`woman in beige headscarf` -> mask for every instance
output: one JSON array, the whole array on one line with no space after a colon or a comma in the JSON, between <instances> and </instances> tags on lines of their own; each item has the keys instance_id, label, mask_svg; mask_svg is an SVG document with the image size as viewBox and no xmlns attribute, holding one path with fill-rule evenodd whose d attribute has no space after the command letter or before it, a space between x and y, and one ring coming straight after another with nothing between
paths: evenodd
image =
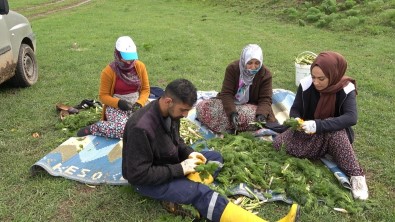
<instances>
[{"instance_id":1,"label":"woman in beige headscarf","mask_svg":"<svg viewBox=\"0 0 395 222\"><path fill-rule=\"evenodd\" d=\"M301 158L318 159L322 157L326 154L330 154L338 165L347 175L351 176L351 181L352 191L354 198L364 200L368 198L368 189L363 169L360 166L355 155L352 144L354 139L354 134L351 127L357 123L357 114L356 97L357 93L355 80L345 75L347 67L347 63L344 57L338 53L327 51L319 54L311 66L311 75L302 79L300 85L290 112L290 117L299 118L304 120L301 131L294 131L289 129L275 138L273 144L276 149L280 149L284 144L288 154Z\"/></svg>"},{"instance_id":2,"label":"woman in beige headscarf","mask_svg":"<svg viewBox=\"0 0 395 222\"><path fill-rule=\"evenodd\" d=\"M226 69L221 91L216 98L202 101L196 105L197 118L210 129L216 132L224 132L232 129L240 131L251 130L255 128L249 123L254 122L260 122L263 124L267 122L274 122L276 121L272 108L272 76L269 70L263 64L263 56L262 49L257 44L249 44L243 48L240 59L230 63Z\"/></svg>"}]
</instances>

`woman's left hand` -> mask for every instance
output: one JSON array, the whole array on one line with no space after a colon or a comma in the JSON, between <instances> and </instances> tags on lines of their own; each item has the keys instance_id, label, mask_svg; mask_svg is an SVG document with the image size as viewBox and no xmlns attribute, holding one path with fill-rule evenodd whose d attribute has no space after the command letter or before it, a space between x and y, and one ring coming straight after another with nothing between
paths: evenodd
<instances>
[{"instance_id":1,"label":"woman's left hand","mask_svg":"<svg viewBox=\"0 0 395 222\"><path fill-rule=\"evenodd\" d=\"M134 103L131 110L134 112L141 108L142 106L138 103L136 101L135 105Z\"/></svg>"},{"instance_id":2,"label":"woman's left hand","mask_svg":"<svg viewBox=\"0 0 395 222\"><path fill-rule=\"evenodd\" d=\"M314 120L310 120L308 121L304 121L301 126L304 131L308 134L312 134L316 133L316 122Z\"/></svg>"},{"instance_id":3,"label":"woman's left hand","mask_svg":"<svg viewBox=\"0 0 395 222\"><path fill-rule=\"evenodd\" d=\"M266 123L266 119L268 119L264 116L265 115L260 114L256 115L256 122L262 123L265 124Z\"/></svg>"}]
</instances>

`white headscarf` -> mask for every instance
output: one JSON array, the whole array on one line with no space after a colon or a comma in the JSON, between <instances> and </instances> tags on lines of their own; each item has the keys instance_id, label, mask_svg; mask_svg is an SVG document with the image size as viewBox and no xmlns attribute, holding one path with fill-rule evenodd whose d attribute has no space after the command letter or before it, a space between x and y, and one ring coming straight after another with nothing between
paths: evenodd
<instances>
[{"instance_id":1,"label":"white headscarf","mask_svg":"<svg viewBox=\"0 0 395 222\"><path fill-rule=\"evenodd\" d=\"M248 44L248 45L244 47L241 54L239 64L240 72L239 83L237 92L235 96L235 104L245 104L248 102L249 98L249 89L252 84L254 78L256 73L252 73L253 70L250 70L246 69L246 65L249 61L253 59L258 59L256 60L260 61L260 67L255 71L259 71L262 67L263 63L263 56L262 49L256 44Z\"/></svg>"}]
</instances>

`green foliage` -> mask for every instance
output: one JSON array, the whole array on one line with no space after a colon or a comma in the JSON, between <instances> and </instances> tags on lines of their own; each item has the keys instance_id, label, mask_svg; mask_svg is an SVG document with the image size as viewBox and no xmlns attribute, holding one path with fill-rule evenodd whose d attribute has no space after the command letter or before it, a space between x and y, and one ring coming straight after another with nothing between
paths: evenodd
<instances>
[{"instance_id":1,"label":"green foliage","mask_svg":"<svg viewBox=\"0 0 395 222\"><path fill-rule=\"evenodd\" d=\"M299 13L298 13L297 9L296 9L292 7L284 9L283 13L289 17L291 19L297 19L299 17Z\"/></svg>"},{"instance_id":2,"label":"green foliage","mask_svg":"<svg viewBox=\"0 0 395 222\"><path fill-rule=\"evenodd\" d=\"M94 123L100 120L102 109L100 108L95 107L91 107L88 109L81 110L78 114L75 114L66 116L64 120L55 125L58 130L59 129L65 130L74 131Z\"/></svg>"},{"instance_id":3,"label":"green foliage","mask_svg":"<svg viewBox=\"0 0 395 222\"><path fill-rule=\"evenodd\" d=\"M312 2L308 1L304 1L302 5L304 9L308 9L312 7L313 6Z\"/></svg>"},{"instance_id":4,"label":"green foliage","mask_svg":"<svg viewBox=\"0 0 395 222\"><path fill-rule=\"evenodd\" d=\"M351 9L358 3L356 1L352 0L346 0L344 3L344 9Z\"/></svg>"},{"instance_id":5,"label":"green foliage","mask_svg":"<svg viewBox=\"0 0 395 222\"><path fill-rule=\"evenodd\" d=\"M290 118L285 120L283 123L284 126L288 126L289 127L293 130L300 130L301 126L301 124L304 122L300 120L299 121L296 119L292 117Z\"/></svg>"},{"instance_id":6,"label":"green foliage","mask_svg":"<svg viewBox=\"0 0 395 222\"><path fill-rule=\"evenodd\" d=\"M312 15L321 14L320 8L319 10L317 7L310 7L307 11L307 15Z\"/></svg>"},{"instance_id":7,"label":"green foliage","mask_svg":"<svg viewBox=\"0 0 395 222\"><path fill-rule=\"evenodd\" d=\"M342 19L339 21L339 25L349 30L350 30L354 27L358 25L361 21L358 17L353 16L349 16L349 17Z\"/></svg>"},{"instance_id":8,"label":"green foliage","mask_svg":"<svg viewBox=\"0 0 395 222\"><path fill-rule=\"evenodd\" d=\"M368 12L372 13L377 12L381 10L382 10L383 4L384 6L384 1L382 0L373 0L375 1L371 1L367 2L367 7L365 8L369 11Z\"/></svg>"},{"instance_id":9,"label":"green foliage","mask_svg":"<svg viewBox=\"0 0 395 222\"><path fill-rule=\"evenodd\" d=\"M323 14L319 9L315 7L311 7L311 9L310 7L306 13L306 17L305 15L306 22L307 21L311 23L313 23L319 20Z\"/></svg>"},{"instance_id":10,"label":"green foliage","mask_svg":"<svg viewBox=\"0 0 395 222\"><path fill-rule=\"evenodd\" d=\"M305 26L306 24L306 22L304 20L300 19L299 18L298 23L300 26Z\"/></svg>"},{"instance_id":11,"label":"green foliage","mask_svg":"<svg viewBox=\"0 0 395 222\"><path fill-rule=\"evenodd\" d=\"M317 23L316 26L320 28L328 27L333 20L333 16L327 15L323 16Z\"/></svg>"},{"instance_id":12,"label":"green foliage","mask_svg":"<svg viewBox=\"0 0 395 222\"><path fill-rule=\"evenodd\" d=\"M380 20L381 20L383 25L385 25L389 26L393 28L395 28L395 8L393 9L388 9L382 12L379 16Z\"/></svg>"},{"instance_id":13,"label":"green foliage","mask_svg":"<svg viewBox=\"0 0 395 222\"><path fill-rule=\"evenodd\" d=\"M224 166L216 179L219 183L214 187L225 195L229 193L228 188L231 188L240 183L245 183L258 189L265 190L270 189L285 193L295 201L303 206L306 211L321 209L320 203L325 205L329 208L325 208L327 212L335 207L340 207L345 209L350 213L359 213L363 211L363 206L352 200L351 194L345 189L339 186L333 175L321 164L315 164L306 159L295 158L287 155L284 150L277 151L273 148L271 143L256 139L247 133L242 133L238 135L225 135L224 138L214 138L207 141L207 144L213 149L222 153L224 160Z\"/></svg>"},{"instance_id":14,"label":"green foliage","mask_svg":"<svg viewBox=\"0 0 395 222\"><path fill-rule=\"evenodd\" d=\"M54 126L60 121L54 106L59 101L69 104L77 104L84 98L97 98L101 70L112 60L115 40L120 35L132 35L138 48L140 59L146 64L151 85L163 87L173 78L184 77L190 79L199 90L220 90L226 65L240 56L240 51L246 43L259 43L264 51L265 63L273 74L273 88L287 89L296 92L294 58L301 52L307 50L318 52L325 50L334 50L344 54L348 62L347 74L357 80L358 124L354 127L356 137L354 148L360 163L364 167L370 192L370 199L364 207L363 213L347 214L336 212L326 213L330 209L320 202L318 210L302 210L300 221L393 221L395 214L393 206L395 177L394 159L395 153L393 136L395 125L390 123L395 117L393 106L394 96L394 28L382 25L378 15L391 7L391 1L383 1L374 14L367 12L369 1L358 1L355 7L366 17L365 22L349 31L334 25L344 16L343 12L332 13L334 19L326 29L318 29L308 22L303 28L297 24L307 10L303 1L276 1L276 5L271 5L265 0L250 1L246 0L215 0L197 1L193 0L91 1L70 9L54 13L32 5L50 3L52 9L74 1L30 0L9 1L11 6L18 5L18 10L24 9L32 23L37 39L39 69L40 77L36 85L28 88L13 88L4 83L0 87L0 195L0 221L7 221L149 221L160 222L162 216L169 216L168 221L191 221L175 217L164 210L158 201L139 195L132 186L103 185L90 187L75 181L49 175L44 173L32 177L29 172L30 166L66 140L64 132ZM280 202L264 203L259 213L260 217L270 221L276 221L289 211L289 205ZM290 21L278 20L284 16L281 12L288 7L294 7L300 14L301 18ZM79 47L75 50L70 47L76 42ZM31 137L34 132L40 133L38 138ZM38 13L40 17L29 17Z\"/></svg>"},{"instance_id":15,"label":"green foliage","mask_svg":"<svg viewBox=\"0 0 395 222\"><path fill-rule=\"evenodd\" d=\"M346 14L348 16L356 16L360 14L360 10L352 9L351 9L347 11Z\"/></svg>"},{"instance_id":16,"label":"green foliage","mask_svg":"<svg viewBox=\"0 0 395 222\"><path fill-rule=\"evenodd\" d=\"M219 167L217 163L214 162L210 162L206 164L201 164L196 167L195 168L196 172L199 172L199 175L202 181L203 181L208 178L209 178L209 176L214 174L214 173L218 168Z\"/></svg>"},{"instance_id":17,"label":"green foliage","mask_svg":"<svg viewBox=\"0 0 395 222\"><path fill-rule=\"evenodd\" d=\"M336 0L325 0L321 3L320 7L321 11L322 11L326 14L331 14L336 12L337 10Z\"/></svg>"},{"instance_id":18,"label":"green foliage","mask_svg":"<svg viewBox=\"0 0 395 222\"><path fill-rule=\"evenodd\" d=\"M232 0L227 0L232 6L240 11L246 11L255 10L259 6L264 16L270 14L280 19L302 26L310 25L316 27L333 31L346 31L377 35L378 34L387 34L391 35L394 31L392 14L391 10L395 8L395 3L391 1L375 0L371 1L359 0L346 0L342 1L330 0L298 1L288 2L290 1L277 1L273 2L266 0L260 0L252 2ZM218 0L210 0L214 2L222 2ZM379 17L378 14L384 14ZM389 10L389 13L384 11Z\"/></svg>"}]
</instances>

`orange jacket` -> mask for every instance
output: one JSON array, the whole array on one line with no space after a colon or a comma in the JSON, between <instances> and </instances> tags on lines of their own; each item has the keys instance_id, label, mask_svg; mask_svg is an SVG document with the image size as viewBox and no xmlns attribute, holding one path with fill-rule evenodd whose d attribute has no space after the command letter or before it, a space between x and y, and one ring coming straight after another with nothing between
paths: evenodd
<instances>
[{"instance_id":1,"label":"orange jacket","mask_svg":"<svg viewBox=\"0 0 395 222\"><path fill-rule=\"evenodd\" d=\"M100 80L99 97L100 100L103 104L102 120L106 120L105 113L106 107L109 106L116 108L118 108L118 101L121 99L113 97L116 79L116 74L108 64L102 71ZM140 105L144 106L148 100L150 92L150 87L148 78L148 74L144 63L138 60L137 60L135 64L136 71L141 81L141 87L139 93L139 97L137 101Z\"/></svg>"}]
</instances>

